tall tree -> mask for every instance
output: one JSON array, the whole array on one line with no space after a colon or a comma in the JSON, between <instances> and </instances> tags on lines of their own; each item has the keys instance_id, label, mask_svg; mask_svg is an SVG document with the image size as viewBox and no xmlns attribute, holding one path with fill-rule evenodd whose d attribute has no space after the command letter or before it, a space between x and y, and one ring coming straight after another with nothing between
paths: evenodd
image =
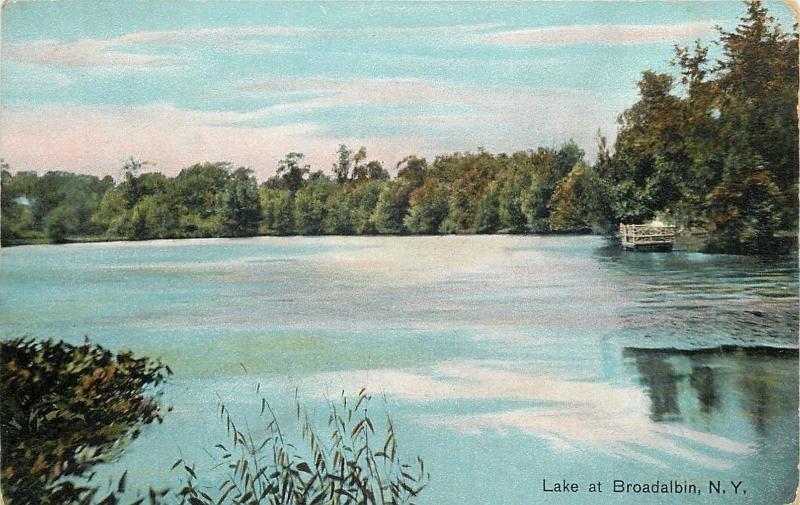
<instances>
[{"instance_id":1,"label":"tall tree","mask_svg":"<svg viewBox=\"0 0 800 505\"><path fill-rule=\"evenodd\" d=\"M365 147L361 146L359 150L352 155L352 180L357 181L365 181L368 177L368 170L365 164L363 163L367 156L367 152Z\"/></svg>"},{"instance_id":2,"label":"tall tree","mask_svg":"<svg viewBox=\"0 0 800 505\"><path fill-rule=\"evenodd\" d=\"M639 84L640 100L621 115L614 155L598 160L597 171L613 190L614 212L617 219L630 222L645 220L659 214L680 215L682 226L706 228L711 234L710 246L717 250L731 252L761 252L780 242L774 237L777 230L796 230L798 209L798 127L797 108L798 70L798 35L784 33L760 1L747 1L745 14L736 28L730 32L719 28L722 57L714 63L708 62L709 49L698 42L693 48L676 47L675 63L679 69L682 89L677 92L675 79L670 75L645 72Z\"/></svg>"},{"instance_id":3,"label":"tall tree","mask_svg":"<svg viewBox=\"0 0 800 505\"><path fill-rule=\"evenodd\" d=\"M353 153L345 144L340 144L340 145L337 151L337 158L333 165L332 169L338 183L343 184L349 180L352 162L351 157Z\"/></svg>"},{"instance_id":4,"label":"tall tree","mask_svg":"<svg viewBox=\"0 0 800 505\"><path fill-rule=\"evenodd\" d=\"M406 181L414 187L420 186L424 181L427 169L427 162L425 158L421 158L415 155L411 155L406 157L397 163L397 177L402 180Z\"/></svg>"},{"instance_id":5,"label":"tall tree","mask_svg":"<svg viewBox=\"0 0 800 505\"><path fill-rule=\"evenodd\" d=\"M257 233L261 219L261 208L257 183L250 169L241 167L233 171L223 194L222 209L222 224L227 235L236 236L250 236Z\"/></svg>"},{"instance_id":6,"label":"tall tree","mask_svg":"<svg viewBox=\"0 0 800 505\"><path fill-rule=\"evenodd\" d=\"M398 234L406 232L404 221L408 211L409 205L409 197L414 188L408 181L396 180L385 184L383 189L380 193L374 210L371 219L376 231L383 234Z\"/></svg>"},{"instance_id":7,"label":"tall tree","mask_svg":"<svg viewBox=\"0 0 800 505\"><path fill-rule=\"evenodd\" d=\"M404 221L405 228L412 233L425 234L434 234L440 232L440 226L447 216L449 193L448 189L435 178L430 178L423 185L412 192L409 197L409 212Z\"/></svg>"},{"instance_id":8,"label":"tall tree","mask_svg":"<svg viewBox=\"0 0 800 505\"><path fill-rule=\"evenodd\" d=\"M276 171L277 175L282 182L284 187L290 191L295 192L302 188L305 183L305 177L310 173L310 166L303 163L304 155L298 152L290 152L282 159Z\"/></svg>"},{"instance_id":9,"label":"tall tree","mask_svg":"<svg viewBox=\"0 0 800 505\"><path fill-rule=\"evenodd\" d=\"M274 189L263 187L260 190L260 196L261 206L263 210L263 219L264 231L268 233L280 235L288 235L294 232L294 204L293 193L287 189Z\"/></svg>"},{"instance_id":10,"label":"tall tree","mask_svg":"<svg viewBox=\"0 0 800 505\"><path fill-rule=\"evenodd\" d=\"M783 211L784 220L795 227L797 214L798 144L797 90L798 86L798 38L796 33L790 36L782 31L760 1L747 2L747 11L734 31L720 30L724 58L718 62L720 101L720 127L727 152L752 153L761 158L772 179L788 199Z\"/></svg>"}]
</instances>

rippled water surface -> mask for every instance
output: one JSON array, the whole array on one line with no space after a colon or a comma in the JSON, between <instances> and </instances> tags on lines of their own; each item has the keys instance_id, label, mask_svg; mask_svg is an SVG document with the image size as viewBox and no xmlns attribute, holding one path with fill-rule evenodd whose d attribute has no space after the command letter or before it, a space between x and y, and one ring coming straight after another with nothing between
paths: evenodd
<instances>
[{"instance_id":1,"label":"rippled water surface","mask_svg":"<svg viewBox=\"0 0 800 505\"><path fill-rule=\"evenodd\" d=\"M614 478L628 482L676 481L696 483L710 502L729 503L731 498L707 494L709 480L742 481L747 494L736 497L736 503L786 503L797 489L798 429L798 274L796 257L774 260L681 253L624 254L597 237L450 237L268 238L17 247L0 251L0 326L3 338L23 334L80 341L85 334L103 345L162 358L175 372L164 399L175 408L161 426L150 426L108 473L128 467L130 486L175 484L168 467L182 455L204 469L213 465L203 450L226 438L215 412L218 395L241 416L258 415L257 383L273 403L283 424L291 425L290 405L296 392L313 413L327 398L365 386L377 397L375 408L387 408L395 419L401 453L423 455L433 477L420 502L429 504L632 503L686 503L686 495L618 495L609 488ZM579 495L557 496L542 491L542 479L577 481L585 490ZM604 482L603 494L587 495L588 482Z\"/></svg>"}]
</instances>

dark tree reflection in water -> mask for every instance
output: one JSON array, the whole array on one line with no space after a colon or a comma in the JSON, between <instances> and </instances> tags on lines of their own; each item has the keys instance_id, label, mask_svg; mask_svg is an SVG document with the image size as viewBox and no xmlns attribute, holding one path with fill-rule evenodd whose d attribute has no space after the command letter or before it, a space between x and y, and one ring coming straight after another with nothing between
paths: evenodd
<instances>
[{"instance_id":1,"label":"dark tree reflection in water","mask_svg":"<svg viewBox=\"0 0 800 505\"><path fill-rule=\"evenodd\" d=\"M637 354L634 358L640 377L640 383L645 387L651 402L651 411L650 416L653 421L661 421L680 418L680 408L677 400L678 394L677 382L683 377L676 374L671 364L657 355Z\"/></svg>"},{"instance_id":2,"label":"dark tree reflection in water","mask_svg":"<svg viewBox=\"0 0 800 505\"><path fill-rule=\"evenodd\" d=\"M690 384L695 391L697 396L701 411L705 414L711 414L718 406L719 393L718 392L715 378L714 369L705 365L693 365L690 377Z\"/></svg>"}]
</instances>

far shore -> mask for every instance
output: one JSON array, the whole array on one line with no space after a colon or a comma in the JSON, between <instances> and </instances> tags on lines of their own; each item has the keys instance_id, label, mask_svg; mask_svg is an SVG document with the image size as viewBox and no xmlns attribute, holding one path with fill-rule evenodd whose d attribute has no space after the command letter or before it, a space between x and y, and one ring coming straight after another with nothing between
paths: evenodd
<instances>
[{"instance_id":1,"label":"far shore","mask_svg":"<svg viewBox=\"0 0 800 505\"><path fill-rule=\"evenodd\" d=\"M58 246L65 245L108 243L141 243L161 241L224 239L276 238L288 238L299 237L312 238L335 237L362 237L366 238L387 237L441 237L456 236L460 237L487 236L551 237L558 236L595 236L602 237L615 244L619 244L619 237L614 234L593 232L589 230L583 231L536 233L514 233L506 231L500 231L496 233L414 234L409 233L397 234L292 234L283 235L263 233L254 235L242 236L175 237L165 237L142 239L134 239L122 237L69 237L61 242L55 243L44 237L33 238L2 245L0 249L5 248L44 245ZM721 254L736 255L715 251L710 251L705 249L706 242L701 234L685 234L678 237L675 244L674 252L687 252L705 254ZM798 254L798 235L787 232L776 234L775 240L781 245L773 255L777 256L794 255Z\"/></svg>"}]
</instances>

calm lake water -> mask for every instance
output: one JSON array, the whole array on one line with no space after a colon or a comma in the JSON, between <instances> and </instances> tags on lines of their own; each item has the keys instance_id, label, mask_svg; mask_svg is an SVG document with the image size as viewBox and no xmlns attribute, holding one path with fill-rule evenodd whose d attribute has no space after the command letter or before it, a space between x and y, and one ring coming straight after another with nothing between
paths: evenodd
<instances>
[{"instance_id":1,"label":"calm lake water","mask_svg":"<svg viewBox=\"0 0 800 505\"><path fill-rule=\"evenodd\" d=\"M80 342L85 334L102 345L162 358L176 373L166 388L165 401L175 407L162 425L149 426L106 475L129 469L129 486L171 485L178 479L168 468L181 456L205 471L213 465L204 449L227 439L216 412L217 394L238 414L257 424L262 393L271 401L286 432L292 429L294 391L323 424L325 399L366 386L375 396L371 408L394 416L400 454L423 456L432 478L420 501L427 504L638 503L787 503L797 487L798 441L798 258L774 260L682 253L624 254L597 237L449 236L445 237L259 238L16 247L0 251L0 330L4 339L21 334ZM610 486L614 478L628 482L678 481L697 484L704 496L615 494ZM708 481L743 481L739 497L708 495ZM564 496L542 491L542 480L578 482L582 492ZM600 481L603 493L588 494L588 484Z\"/></svg>"}]
</instances>

